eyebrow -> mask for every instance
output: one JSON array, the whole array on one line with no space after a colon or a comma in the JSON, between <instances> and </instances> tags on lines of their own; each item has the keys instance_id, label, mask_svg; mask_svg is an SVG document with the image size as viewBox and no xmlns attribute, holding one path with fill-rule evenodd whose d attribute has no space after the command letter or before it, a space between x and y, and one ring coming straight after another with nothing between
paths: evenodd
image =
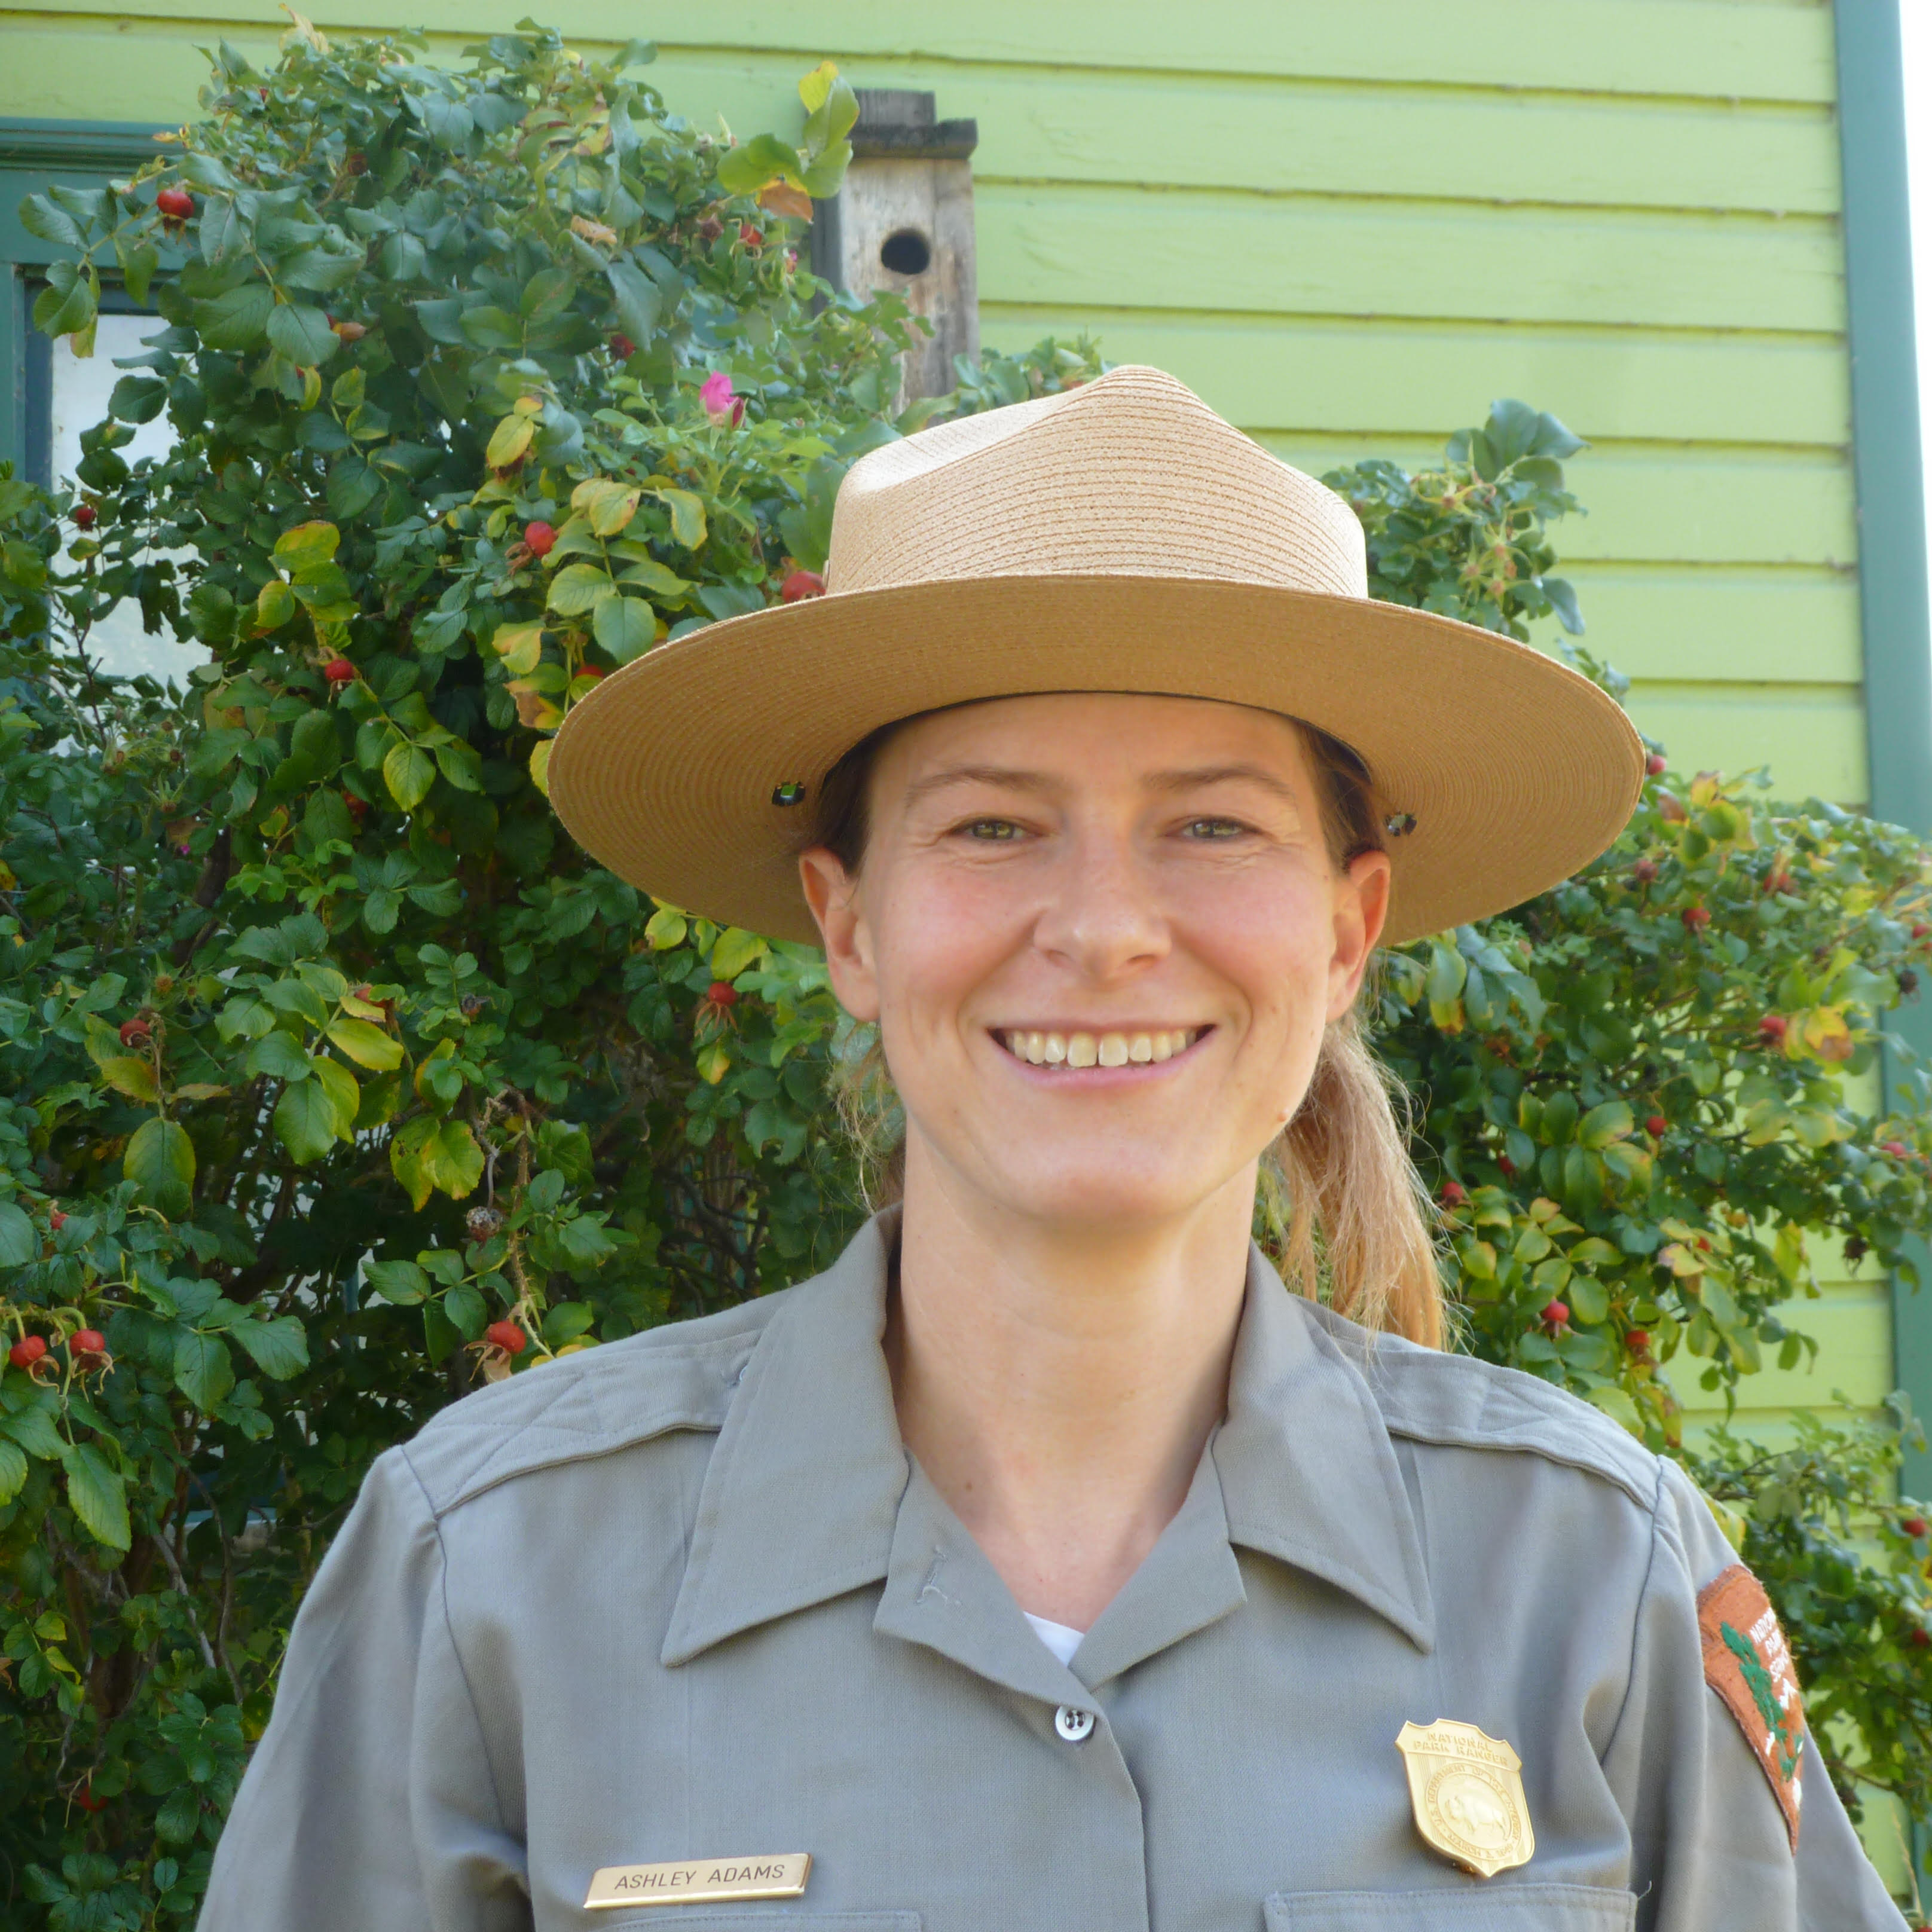
<instances>
[{"instance_id":1,"label":"eyebrow","mask_svg":"<svg viewBox=\"0 0 1932 1932\"><path fill-rule=\"evenodd\" d=\"M1292 785L1264 766L1243 761L1222 764L1180 769L1156 774L1150 782L1152 790L1174 794L1232 781L1252 783L1292 806L1299 802ZM934 793L962 784L977 784L1038 794L1054 790L1055 782L1042 773L1020 769L978 765L946 767L909 783L905 800L908 805Z\"/></svg>"}]
</instances>

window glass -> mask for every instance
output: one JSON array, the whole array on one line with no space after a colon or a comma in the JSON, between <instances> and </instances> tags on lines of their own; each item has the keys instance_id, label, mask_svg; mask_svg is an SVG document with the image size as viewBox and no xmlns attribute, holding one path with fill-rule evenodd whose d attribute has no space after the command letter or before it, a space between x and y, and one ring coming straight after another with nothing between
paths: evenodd
<instances>
[{"instance_id":1,"label":"window glass","mask_svg":"<svg viewBox=\"0 0 1932 1932\"><path fill-rule=\"evenodd\" d=\"M164 325L152 314L104 312L99 316L94 353L86 360L74 356L64 340L54 344L46 362L51 472L55 480L70 482L81 459L80 434L106 417L112 388L125 372L115 366L116 359L140 355L144 341ZM146 673L184 686L188 670L210 656L206 648L193 641L144 633L139 605L125 602L93 631L89 649L108 673L122 676ZM175 439L166 413L136 429L134 440L118 452L130 464L145 456L164 454Z\"/></svg>"}]
</instances>

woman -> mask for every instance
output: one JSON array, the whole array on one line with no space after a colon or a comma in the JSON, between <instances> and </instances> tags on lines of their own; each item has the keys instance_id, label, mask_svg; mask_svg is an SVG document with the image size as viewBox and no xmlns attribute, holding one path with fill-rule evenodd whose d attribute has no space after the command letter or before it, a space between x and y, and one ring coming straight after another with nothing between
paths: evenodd
<instances>
[{"instance_id":1,"label":"woman","mask_svg":"<svg viewBox=\"0 0 1932 1932\"><path fill-rule=\"evenodd\" d=\"M639 1926L1043 1929L1572 1928L1754 1932L1900 1924L1809 1750L1777 1621L1688 1482L1592 1408L1535 1380L1444 1352L1429 1224L1352 1012L1375 946L1509 907L1585 863L1616 834L1638 792L1642 750L1623 715L1585 680L1505 639L1365 600L1362 536L1345 504L1243 439L1170 378L1124 368L1076 393L929 430L866 458L840 494L826 598L722 623L607 680L566 725L550 768L559 812L594 855L662 897L768 933L821 937L838 998L879 1035L905 1121L902 1204L874 1218L830 1274L788 1293L551 1365L464 1401L376 1465L297 1623L275 1710L217 1859L207 1928ZM1248 1240L1261 1162L1277 1162L1295 1215L1292 1296Z\"/></svg>"}]
</instances>

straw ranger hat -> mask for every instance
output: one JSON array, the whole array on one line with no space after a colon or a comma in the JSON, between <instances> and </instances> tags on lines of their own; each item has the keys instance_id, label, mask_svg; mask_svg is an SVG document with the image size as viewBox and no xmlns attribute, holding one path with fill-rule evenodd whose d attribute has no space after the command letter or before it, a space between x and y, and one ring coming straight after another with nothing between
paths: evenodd
<instances>
[{"instance_id":1,"label":"straw ranger hat","mask_svg":"<svg viewBox=\"0 0 1932 1932\"><path fill-rule=\"evenodd\" d=\"M1072 392L941 424L877 450L853 466L837 498L825 596L724 620L655 650L607 678L572 711L554 742L548 773L554 808L583 847L614 872L669 903L775 937L816 942L795 866L821 780L841 755L878 727L932 710L1006 695L1070 692L1158 694L1225 700L1306 720L1349 746L1366 765L1394 868L1387 940L1395 943L1505 910L1549 887L1599 854L1622 830L1640 794L1645 752L1625 714L1589 681L1523 644L1444 617L1368 599L1364 531L1343 499L1262 449L1162 372L1130 365Z\"/></svg>"}]
</instances>

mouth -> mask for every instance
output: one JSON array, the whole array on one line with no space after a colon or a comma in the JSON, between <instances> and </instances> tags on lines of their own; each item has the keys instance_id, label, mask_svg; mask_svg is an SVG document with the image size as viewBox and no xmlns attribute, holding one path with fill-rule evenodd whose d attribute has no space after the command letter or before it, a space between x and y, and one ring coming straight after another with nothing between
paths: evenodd
<instances>
[{"instance_id":1,"label":"mouth","mask_svg":"<svg viewBox=\"0 0 1932 1932\"><path fill-rule=\"evenodd\" d=\"M1161 1030L1057 1031L1017 1029L995 1030L993 1036L1006 1052L1028 1064L1052 1069L1109 1068L1162 1063L1187 1051L1212 1029L1205 1026Z\"/></svg>"}]
</instances>

